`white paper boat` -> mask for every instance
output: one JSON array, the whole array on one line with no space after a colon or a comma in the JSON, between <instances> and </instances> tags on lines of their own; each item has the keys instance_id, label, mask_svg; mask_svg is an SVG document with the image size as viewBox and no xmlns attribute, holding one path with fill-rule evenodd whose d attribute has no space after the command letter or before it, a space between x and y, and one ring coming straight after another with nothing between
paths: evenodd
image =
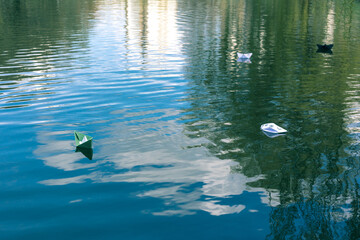
<instances>
[{"instance_id":1,"label":"white paper boat","mask_svg":"<svg viewBox=\"0 0 360 240\"><path fill-rule=\"evenodd\" d=\"M241 54L243 53L237 53L239 59L250 59L250 58L252 55L252 53L247 53Z\"/></svg>"},{"instance_id":2,"label":"white paper boat","mask_svg":"<svg viewBox=\"0 0 360 240\"><path fill-rule=\"evenodd\" d=\"M262 131L274 134L282 134L287 132L288 131L284 129L274 123L268 123L261 125L261 129Z\"/></svg>"}]
</instances>

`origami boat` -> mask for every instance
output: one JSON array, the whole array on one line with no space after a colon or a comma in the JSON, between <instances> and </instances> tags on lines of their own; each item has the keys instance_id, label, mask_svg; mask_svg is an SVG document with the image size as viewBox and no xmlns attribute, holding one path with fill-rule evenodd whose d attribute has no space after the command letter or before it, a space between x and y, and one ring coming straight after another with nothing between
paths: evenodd
<instances>
[{"instance_id":1,"label":"origami boat","mask_svg":"<svg viewBox=\"0 0 360 240\"><path fill-rule=\"evenodd\" d=\"M317 44L318 48L317 52L323 53L327 53L332 54L332 50L331 50L333 46L333 44L328 44L330 45L324 44L325 45Z\"/></svg>"},{"instance_id":2,"label":"origami boat","mask_svg":"<svg viewBox=\"0 0 360 240\"><path fill-rule=\"evenodd\" d=\"M317 44L319 50L326 51L328 51L332 49L333 45L334 44L328 44L330 45L324 44L325 45Z\"/></svg>"},{"instance_id":3,"label":"origami boat","mask_svg":"<svg viewBox=\"0 0 360 240\"><path fill-rule=\"evenodd\" d=\"M86 157L90 160L92 160L93 156L93 150L94 149L90 148L76 147L75 153L76 152L80 152Z\"/></svg>"},{"instance_id":4,"label":"origami boat","mask_svg":"<svg viewBox=\"0 0 360 240\"><path fill-rule=\"evenodd\" d=\"M276 134L283 134L287 132L288 131L283 128L279 126L274 123L267 123L262 125L260 126L262 127L260 127L262 131L269 133Z\"/></svg>"},{"instance_id":5,"label":"origami boat","mask_svg":"<svg viewBox=\"0 0 360 240\"><path fill-rule=\"evenodd\" d=\"M76 147L87 148L92 148L92 139L94 139L90 136L83 134L79 132L75 131L74 133L75 139Z\"/></svg>"},{"instance_id":6,"label":"origami boat","mask_svg":"<svg viewBox=\"0 0 360 240\"><path fill-rule=\"evenodd\" d=\"M237 53L239 59L250 59L250 58L252 55L252 53L243 53L245 54L241 53Z\"/></svg>"}]
</instances>

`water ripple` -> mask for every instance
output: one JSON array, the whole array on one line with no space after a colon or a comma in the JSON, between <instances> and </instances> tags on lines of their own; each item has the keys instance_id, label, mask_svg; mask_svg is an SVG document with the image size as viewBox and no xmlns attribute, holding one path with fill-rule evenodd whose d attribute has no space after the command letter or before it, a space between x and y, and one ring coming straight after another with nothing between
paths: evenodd
<instances>
[{"instance_id":1,"label":"water ripple","mask_svg":"<svg viewBox=\"0 0 360 240\"><path fill-rule=\"evenodd\" d=\"M187 216L183 230L199 222L224 228L217 231L208 228L200 233L206 238L236 238L240 232L253 232L249 239L278 238L291 238L289 234L302 233L305 225L307 232L317 232L320 226L336 236L355 225L357 189L359 182L359 73L358 48L354 42L359 39L358 10L356 3L351 3L351 11L338 1L319 1L303 6L301 2L280 0L275 2L226 1L111 1L50 1L44 5L42 1L0 1L0 118L2 158L0 162L1 192L4 202L0 207L0 216L8 216L2 229L19 240L27 236L44 238L60 229L79 229L76 231L108 228L126 232L144 220L155 223L148 226L154 230L164 218L184 222L175 216ZM76 130L91 135L94 144L92 161L76 150L72 132ZM284 136L269 138L258 128L264 122L275 122L290 131ZM328 40L336 41L333 54L317 53L316 44ZM250 63L236 61L236 52L253 52ZM169 236L178 236L164 227L156 238L165 239ZM145 238L133 233L123 238ZM235 216L238 224L231 232ZM78 238L93 237L85 234Z\"/></svg>"}]
</instances>

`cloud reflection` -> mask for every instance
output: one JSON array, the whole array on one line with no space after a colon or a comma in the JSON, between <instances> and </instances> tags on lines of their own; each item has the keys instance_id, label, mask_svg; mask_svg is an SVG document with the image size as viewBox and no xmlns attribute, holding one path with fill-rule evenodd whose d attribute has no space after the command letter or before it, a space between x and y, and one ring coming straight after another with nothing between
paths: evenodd
<instances>
[{"instance_id":1,"label":"cloud reflection","mask_svg":"<svg viewBox=\"0 0 360 240\"><path fill-rule=\"evenodd\" d=\"M40 144L38 148L34 152L35 155L40 156L43 161L45 165L66 171L72 171L74 170L90 168L98 164L94 162L95 163L86 162L88 163L78 162L85 157L80 153L74 153L75 146L73 140L62 141L56 140L56 137L63 135L68 135L74 134L70 131L62 131L58 132L53 132L49 133L45 132L39 132L38 135L37 140Z\"/></svg>"},{"instance_id":2,"label":"cloud reflection","mask_svg":"<svg viewBox=\"0 0 360 240\"><path fill-rule=\"evenodd\" d=\"M97 137L95 147L96 161L84 161L82 153L74 153L73 140L65 141L57 139L72 136L72 132L61 132L53 133L39 132L38 138L39 146L35 153L48 166L71 173L71 177L44 179L38 183L50 186L89 183L146 183L148 187L138 194L138 197L150 197L162 199L166 209L151 213L157 215L190 215L202 210L216 216L241 212L247 207L239 202L232 205L221 201L247 192L259 192L263 202L273 205L276 200L267 198L267 189L250 187L249 183L255 182L263 178L263 176L248 177L240 172L235 173L230 170L236 163L231 160L222 160L210 154L206 146L213 143L203 137L191 138L184 135L184 125L172 119L181 119L182 111L173 107L178 105L179 95L183 97L185 89L179 87L185 84L179 71L183 68L182 30L177 19L177 1L151 1L150 5L129 1L126 14L117 6L106 7L101 5L96 15L96 22L90 44L93 48L92 59L105 59L104 64L112 63L121 66L126 62L124 72L131 70L135 72L139 69L151 69L151 72L144 72L133 80L138 84L145 80L146 87L141 89L129 82L124 82L137 98L134 104L128 99L134 98L132 94L122 99L123 105L112 105L110 112L101 112L101 114L115 117L96 131L100 134L107 133L105 137ZM111 81L113 92L124 92L121 85ZM118 26L124 26L125 31L120 31ZM215 26L222 25L219 18ZM109 65L104 65L101 70L108 69ZM86 84L99 84L97 80ZM215 33L221 34L219 27ZM164 69L170 72L158 72ZM98 41L104 44L97 45Z\"/></svg>"},{"instance_id":3,"label":"cloud reflection","mask_svg":"<svg viewBox=\"0 0 360 240\"><path fill-rule=\"evenodd\" d=\"M240 173L232 173L231 168L235 163L230 160L221 160L210 155L204 147L184 148L180 146L199 146L204 145L204 139L190 139L183 135L181 125L174 121L139 124L128 128L125 123L118 123L110 128L114 134L97 142L97 159L95 163L88 161L79 161L82 156L72 151L68 153L56 153L60 147L57 141L51 139L49 134L44 133L37 138L43 140L36 153L44 160L45 165L66 171L73 171L74 176L65 178L42 180L41 184L52 186L57 185L78 184L90 181L96 183L112 183L116 182L139 183L149 183L153 186L138 194L138 197L152 197L162 199L165 205L170 207L161 212L155 211L154 215L188 215L200 210L208 212L213 215L219 215L242 212L246 206L242 204L231 205L222 203L221 199L232 198L230 197L240 195L245 191L258 192L266 196L266 190L259 188L250 188L247 183L259 181L263 176L247 177ZM59 144L66 149L70 149L72 144L68 141L64 141ZM124 139L117 139L120 134L128 138ZM160 129L151 131L144 131L144 129ZM77 170L81 169L87 169L86 173ZM93 168L96 163L97 169Z\"/></svg>"}]
</instances>

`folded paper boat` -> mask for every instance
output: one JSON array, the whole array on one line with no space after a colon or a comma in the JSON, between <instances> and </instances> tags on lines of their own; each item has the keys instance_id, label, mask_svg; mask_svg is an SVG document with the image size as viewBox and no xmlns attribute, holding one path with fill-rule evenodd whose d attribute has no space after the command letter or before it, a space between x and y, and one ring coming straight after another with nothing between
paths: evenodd
<instances>
[{"instance_id":1,"label":"folded paper boat","mask_svg":"<svg viewBox=\"0 0 360 240\"><path fill-rule=\"evenodd\" d=\"M92 160L93 156L93 150L92 148L76 147L75 153L76 152L80 152L86 157L90 160Z\"/></svg>"},{"instance_id":2,"label":"folded paper boat","mask_svg":"<svg viewBox=\"0 0 360 240\"><path fill-rule=\"evenodd\" d=\"M247 53L241 54L243 53L237 53L239 59L249 59L252 55L252 53Z\"/></svg>"},{"instance_id":3,"label":"folded paper boat","mask_svg":"<svg viewBox=\"0 0 360 240\"><path fill-rule=\"evenodd\" d=\"M333 45L334 44L328 44L330 45L324 44L325 45L317 44L319 50L328 51L332 49Z\"/></svg>"},{"instance_id":4,"label":"folded paper boat","mask_svg":"<svg viewBox=\"0 0 360 240\"><path fill-rule=\"evenodd\" d=\"M325 44L323 45L317 44L318 47L317 52L320 53L327 53L332 54L332 50L331 50L333 46L333 44L328 44L330 45Z\"/></svg>"},{"instance_id":5,"label":"folded paper boat","mask_svg":"<svg viewBox=\"0 0 360 240\"><path fill-rule=\"evenodd\" d=\"M79 132L75 131L74 133L75 139L76 147L87 148L92 148L92 139L94 139L90 136L83 134Z\"/></svg>"},{"instance_id":6,"label":"folded paper boat","mask_svg":"<svg viewBox=\"0 0 360 240\"><path fill-rule=\"evenodd\" d=\"M279 126L274 123L267 123L262 125L261 124L261 129L262 131L274 134L282 134L287 132L288 131Z\"/></svg>"}]
</instances>

